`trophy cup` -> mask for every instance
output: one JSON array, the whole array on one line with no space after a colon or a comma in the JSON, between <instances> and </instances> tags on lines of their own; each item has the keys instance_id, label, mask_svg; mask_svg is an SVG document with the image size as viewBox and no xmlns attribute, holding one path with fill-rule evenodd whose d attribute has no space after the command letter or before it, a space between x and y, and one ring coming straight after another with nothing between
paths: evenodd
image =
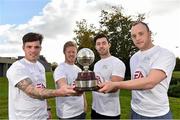
<instances>
[{"instance_id":1,"label":"trophy cup","mask_svg":"<svg viewBox=\"0 0 180 120\"><path fill-rule=\"evenodd\" d=\"M95 76L95 73L91 71L87 70L89 69L89 64L90 66L93 62L95 57L94 58L94 54L93 51L87 48L84 48L80 50L77 55L77 62L81 65L82 65L84 70L83 71L78 73L78 76L76 80L75 81L75 90L78 91L94 91L99 89L99 87L97 86L98 82L98 81Z\"/></svg>"}]
</instances>

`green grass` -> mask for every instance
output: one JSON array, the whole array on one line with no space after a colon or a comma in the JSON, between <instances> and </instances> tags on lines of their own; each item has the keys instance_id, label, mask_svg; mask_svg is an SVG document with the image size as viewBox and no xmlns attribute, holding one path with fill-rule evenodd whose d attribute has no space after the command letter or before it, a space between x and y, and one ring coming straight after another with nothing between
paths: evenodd
<instances>
[{"instance_id":1,"label":"green grass","mask_svg":"<svg viewBox=\"0 0 180 120\"><path fill-rule=\"evenodd\" d=\"M8 115L8 106L7 108L8 104L8 83L7 79L3 78L5 77L0 77L0 111L1 109L0 115L0 119L5 119L9 117L7 117Z\"/></svg>"},{"instance_id":2,"label":"green grass","mask_svg":"<svg viewBox=\"0 0 180 120\"><path fill-rule=\"evenodd\" d=\"M180 71L174 71L173 73L173 77L176 78L180 78Z\"/></svg>"},{"instance_id":3,"label":"green grass","mask_svg":"<svg viewBox=\"0 0 180 120\"><path fill-rule=\"evenodd\" d=\"M0 77L0 112L0 119L7 119L8 117L8 83L7 79L4 77ZM121 118L124 119L128 119L130 114L130 103L131 95L130 91L126 90L121 90L120 94L121 108ZM174 120L175 119L180 119L180 114L179 116L180 108L180 98L177 98L169 97L170 103L170 107L172 111ZM90 113L92 100L92 96L91 92L86 92L86 96L88 104L87 120L88 119L90 119ZM54 83L53 76L52 78L52 73L48 73L46 74L47 80L47 88L51 88L53 89L55 88ZM50 105L52 109L52 113L53 119L56 119L56 111L55 100L56 99L52 98L48 100L48 102ZM176 72L172 74L177 78L180 78L180 72Z\"/></svg>"}]
</instances>

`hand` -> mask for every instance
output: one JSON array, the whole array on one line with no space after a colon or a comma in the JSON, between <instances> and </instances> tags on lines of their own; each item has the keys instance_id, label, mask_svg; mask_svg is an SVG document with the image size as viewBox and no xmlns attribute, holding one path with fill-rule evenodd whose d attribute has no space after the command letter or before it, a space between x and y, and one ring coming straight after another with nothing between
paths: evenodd
<instances>
[{"instance_id":1,"label":"hand","mask_svg":"<svg viewBox=\"0 0 180 120\"><path fill-rule=\"evenodd\" d=\"M71 96L76 94L78 93L74 90L74 86L65 85L61 86L58 90L57 88L58 96Z\"/></svg>"},{"instance_id":2,"label":"hand","mask_svg":"<svg viewBox=\"0 0 180 120\"><path fill-rule=\"evenodd\" d=\"M97 91L104 93L108 93L113 91L113 90L117 89L116 86L116 82L108 81L109 82L105 82L101 84L99 84L97 85L101 88Z\"/></svg>"}]
</instances>

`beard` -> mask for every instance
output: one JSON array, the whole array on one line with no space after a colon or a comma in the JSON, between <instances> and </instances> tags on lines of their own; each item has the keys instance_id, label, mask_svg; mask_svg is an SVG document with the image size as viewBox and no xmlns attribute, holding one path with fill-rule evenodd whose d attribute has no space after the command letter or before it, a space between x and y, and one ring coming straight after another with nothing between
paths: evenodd
<instances>
[{"instance_id":1,"label":"beard","mask_svg":"<svg viewBox=\"0 0 180 120\"><path fill-rule=\"evenodd\" d=\"M71 64L75 64L74 63L76 59L73 57L68 57L68 59L67 57L65 61Z\"/></svg>"},{"instance_id":2,"label":"beard","mask_svg":"<svg viewBox=\"0 0 180 120\"><path fill-rule=\"evenodd\" d=\"M108 55L109 51L108 53L108 50L104 49L100 49L98 52L100 56L104 56Z\"/></svg>"}]
</instances>

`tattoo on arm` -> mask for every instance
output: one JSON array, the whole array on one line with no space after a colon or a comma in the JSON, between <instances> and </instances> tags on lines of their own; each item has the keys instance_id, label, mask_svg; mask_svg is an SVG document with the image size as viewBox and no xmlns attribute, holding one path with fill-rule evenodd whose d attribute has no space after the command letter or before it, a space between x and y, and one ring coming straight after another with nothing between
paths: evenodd
<instances>
[{"instance_id":1,"label":"tattoo on arm","mask_svg":"<svg viewBox=\"0 0 180 120\"><path fill-rule=\"evenodd\" d=\"M23 91L25 91L28 86L31 85L32 85L32 80L28 78L23 80L22 80L16 84L16 88L17 87Z\"/></svg>"},{"instance_id":2,"label":"tattoo on arm","mask_svg":"<svg viewBox=\"0 0 180 120\"><path fill-rule=\"evenodd\" d=\"M25 79L17 83L16 87L17 87L23 91L28 95L33 98L38 99L43 99L55 97L57 96L56 94L56 90L41 88L37 88L32 84L32 80L28 78L26 79Z\"/></svg>"}]
</instances>

